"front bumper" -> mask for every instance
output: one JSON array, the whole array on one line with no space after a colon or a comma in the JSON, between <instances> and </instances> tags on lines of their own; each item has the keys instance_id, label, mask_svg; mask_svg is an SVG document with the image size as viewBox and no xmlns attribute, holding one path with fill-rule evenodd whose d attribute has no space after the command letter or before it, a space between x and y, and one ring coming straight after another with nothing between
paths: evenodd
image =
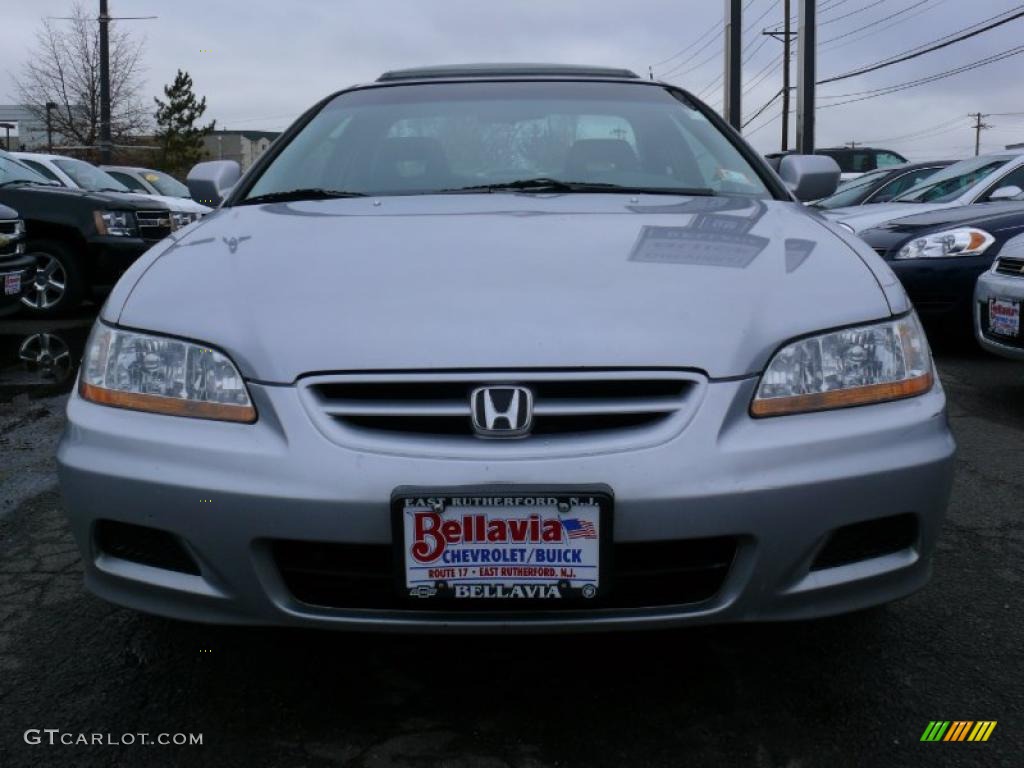
<instances>
[{"instance_id":1,"label":"front bumper","mask_svg":"<svg viewBox=\"0 0 1024 768\"><path fill-rule=\"evenodd\" d=\"M21 297L25 295L35 275L36 269L36 258L26 254L0 256L0 317L12 313L21 306Z\"/></svg>"},{"instance_id":2,"label":"front bumper","mask_svg":"<svg viewBox=\"0 0 1024 768\"><path fill-rule=\"evenodd\" d=\"M71 527L83 554L87 587L107 600L151 613L205 622L420 631L529 631L648 628L700 623L810 618L854 610L900 598L922 587L929 577L932 554L950 493L954 442L947 425L944 394L939 383L924 396L870 407L757 420L746 413L757 379L710 383L693 419L678 435L657 445L627 452L506 460L427 457L354 450L330 441L314 426L295 386L249 385L260 421L242 425L140 413L100 406L71 395L66 429L58 449L59 476ZM727 536L739 542L731 567L714 596L699 603L592 610L446 614L423 610L323 608L300 602L288 591L272 553L272 540L383 544L391 542L389 499L397 485L450 487L485 483L544 485L607 484L615 493L615 542L649 542ZM910 512L917 520L915 542L904 549L846 565L811 571L810 566L832 530L848 524ZM155 527L178 535L199 565L199 576L146 566L98 551L95 530L100 519Z\"/></svg>"},{"instance_id":3,"label":"front bumper","mask_svg":"<svg viewBox=\"0 0 1024 768\"><path fill-rule=\"evenodd\" d=\"M991 333L988 328L987 317L989 298L998 298L1015 300L1024 308L1024 277L1005 276L990 271L982 275L977 282L974 295L974 314L975 334L981 346L992 353L1012 359L1024 360L1024 325L1015 338L1011 338Z\"/></svg>"},{"instance_id":4,"label":"front bumper","mask_svg":"<svg viewBox=\"0 0 1024 768\"><path fill-rule=\"evenodd\" d=\"M991 267L994 257L989 255L939 259L922 259L888 260L889 265L899 278L919 315L926 321L948 321L962 324L964 331L969 330L972 313L972 299L977 278Z\"/></svg>"}]
</instances>

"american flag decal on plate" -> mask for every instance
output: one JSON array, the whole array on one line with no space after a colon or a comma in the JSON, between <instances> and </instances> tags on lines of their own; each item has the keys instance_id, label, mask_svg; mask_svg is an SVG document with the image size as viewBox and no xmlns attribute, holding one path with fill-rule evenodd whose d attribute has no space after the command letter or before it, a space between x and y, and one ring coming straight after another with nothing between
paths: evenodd
<instances>
[{"instance_id":1,"label":"american flag decal on plate","mask_svg":"<svg viewBox=\"0 0 1024 768\"><path fill-rule=\"evenodd\" d=\"M593 539L597 537L596 529L593 523L588 521L583 521L573 518L562 519L562 523L570 539Z\"/></svg>"}]
</instances>

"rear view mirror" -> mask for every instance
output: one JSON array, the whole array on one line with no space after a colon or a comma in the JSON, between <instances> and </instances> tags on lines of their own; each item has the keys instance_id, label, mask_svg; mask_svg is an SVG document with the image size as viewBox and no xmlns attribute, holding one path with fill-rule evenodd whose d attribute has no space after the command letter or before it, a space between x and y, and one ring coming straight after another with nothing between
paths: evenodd
<instances>
[{"instance_id":1,"label":"rear view mirror","mask_svg":"<svg viewBox=\"0 0 1024 768\"><path fill-rule=\"evenodd\" d=\"M199 203L213 207L219 206L240 178L241 174L240 166L236 161L226 160L218 160L200 163L194 166L188 175L186 182L193 200Z\"/></svg>"},{"instance_id":2,"label":"rear view mirror","mask_svg":"<svg viewBox=\"0 0 1024 768\"><path fill-rule=\"evenodd\" d=\"M994 190L989 197L989 201L1010 200L1024 194L1024 191L1019 186L1013 185L1007 185Z\"/></svg>"},{"instance_id":3,"label":"rear view mirror","mask_svg":"<svg viewBox=\"0 0 1024 768\"><path fill-rule=\"evenodd\" d=\"M798 200L806 202L821 199L834 193L839 183L841 172L839 166L833 158L823 155L801 155L793 154L782 157L779 164L779 175L788 188Z\"/></svg>"}]
</instances>

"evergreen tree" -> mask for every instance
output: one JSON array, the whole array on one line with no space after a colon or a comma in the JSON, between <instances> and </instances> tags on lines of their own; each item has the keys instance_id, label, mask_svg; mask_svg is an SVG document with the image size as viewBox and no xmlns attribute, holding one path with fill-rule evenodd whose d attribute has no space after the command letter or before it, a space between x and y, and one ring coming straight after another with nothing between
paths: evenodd
<instances>
[{"instance_id":1,"label":"evergreen tree","mask_svg":"<svg viewBox=\"0 0 1024 768\"><path fill-rule=\"evenodd\" d=\"M160 146L160 163L164 171L183 178L193 165L205 157L203 138L215 128L215 120L204 126L195 125L206 111L206 98L197 99L193 89L193 81L188 73L178 70L173 83L164 87L166 102L154 97L157 106L155 117L157 128L156 136Z\"/></svg>"}]
</instances>

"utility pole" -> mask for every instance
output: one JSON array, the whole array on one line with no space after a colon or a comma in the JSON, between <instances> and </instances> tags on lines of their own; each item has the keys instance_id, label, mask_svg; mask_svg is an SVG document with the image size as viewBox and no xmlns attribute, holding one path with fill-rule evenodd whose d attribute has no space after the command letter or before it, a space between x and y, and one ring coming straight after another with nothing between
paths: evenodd
<instances>
[{"instance_id":1,"label":"utility pole","mask_svg":"<svg viewBox=\"0 0 1024 768\"><path fill-rule=\"evenodd\" d=\"M790 82L791 64L791 40L795 35L791 28L791 0L784 0L784 25L782 33L776 30L764 30L761 34L770 36L782 42L784 46L783 57L782 117L781 140L781 150L785 153L789 148L789 123L790 101L792 88Z\"/></svg>"},{"instance_id":2,"label":"utility pole","mask_svg":"<svg viewBox=\"0 0 1024 768\"><path fill-rule=\"evenodd\" d=\"M982 130L985 129L992 128L992 125L983 123L982 119L989 116L988 114L984 114L980 113L972 113L967 116L975 118L975 123L973 127L975 131L975 148L974 155L978 156L980 152L980 135Z\"/></svg>"},{"instance_id":3,"label":"utility pole","mask_svg":"<svg viewBox=\"0 0 1024 768\"><path fill-rule=\"evenodd\" d=\"M45 104L46 112L47 146L47 151L51 154L53 150L52 127L52 111L57 108L57 103L50 101Z\"/></svg>"},{"instance_id":4,"label":"utility pole","mask_svg":"<svg viewBox=\"0 0 1024 768\"><path fill-rule=\"evenodd\" d=\"M741 60L742 38L742 0L725 0L724 81L724 119L739 131L742 127L742 112L741 105L742 83Z\"/></svg>"},{"instance_id":5,"label":"utility pole","mask_svg":"<svg viewBox=\"0 0 1024 768\"><path fill-rule=\"evenodd\" d=\"M850 141L845 144L845 146L849 148L854 149L859 145L863 144L862 143L854 141Z\"/></svg>"},{"instance_id":6,"label":"utility pole","mask_svg":"<svg viewBox=\"0 0 1024 768\"><path fill-rule=\"evenodd\" d=\"M814 151L816 57L816 8L817 0L799 0L799 5L797 114L797 151L803 154L810 154Z\"/></svg>"},{"instance_id":7,"label":"utility pole","mask_svg":"<svg viewBox=\"0 0 1024 768\"><path fill-rule=\"evenodd\" d=\"M109 69L109 24L110 20L107 0L100 0L99 22L100 28L100 104L99 145L101 164L108 164L112 163L111 150L112 141L111 136L110 74Z\"/></svg>"}]
</instances>

